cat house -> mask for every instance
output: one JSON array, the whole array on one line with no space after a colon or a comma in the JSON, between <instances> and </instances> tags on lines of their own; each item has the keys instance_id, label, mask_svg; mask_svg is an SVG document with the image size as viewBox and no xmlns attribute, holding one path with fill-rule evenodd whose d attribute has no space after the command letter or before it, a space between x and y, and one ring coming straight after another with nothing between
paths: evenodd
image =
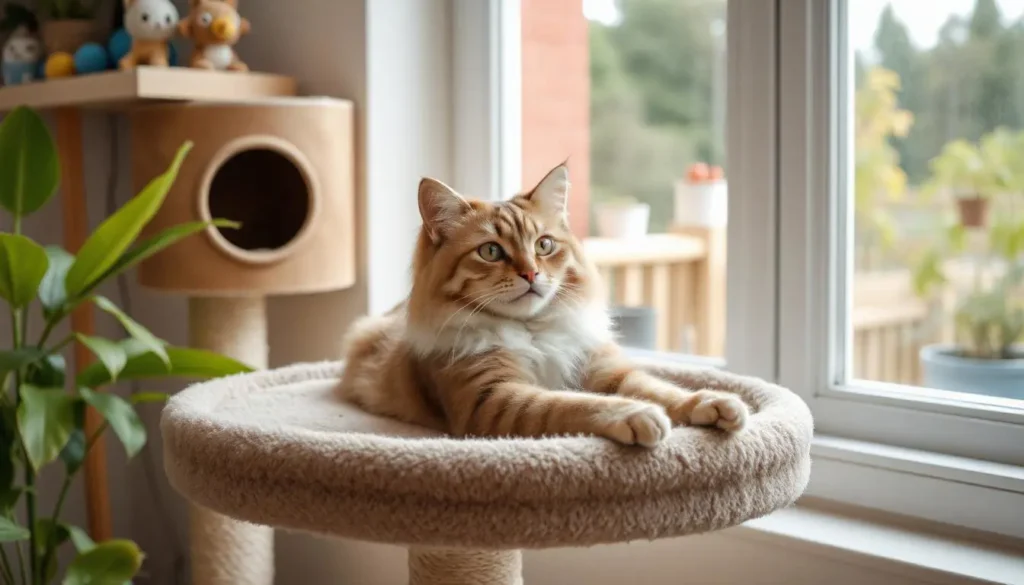
<instances>
[{"instance_id":1,"label":"cat house","mask_svg":"<svg viewBox=\"0 0 1024 585\"><path fill-rule=\"evenodd\" d=\"M343 289L355 284L355 220L353 156L353 109L350 101L328 98L286 97L247 103L192 103L162 104L138 108L131 113L133 154L132 169L137 189L166 169L183 142L194 143L162 208L146 230L152 234L182 222L226 219L241 223L239 228L209 227L201 234L186 239L143 262L138 273L140 283L147 288L198 296L279 295Z\"/></svg>"}]
</instances>

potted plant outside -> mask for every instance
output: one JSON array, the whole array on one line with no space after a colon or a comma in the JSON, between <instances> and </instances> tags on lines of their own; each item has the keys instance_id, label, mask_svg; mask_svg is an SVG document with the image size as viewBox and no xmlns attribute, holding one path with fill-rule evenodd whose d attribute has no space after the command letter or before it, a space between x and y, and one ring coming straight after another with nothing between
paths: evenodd
<instances>
[{"instance_id":1,"label":"potted plant outside","mask_svg":"<svg viewBox=\"0 0 1024 585\"><path fill-rule=\"evenodd\" d=\"M952 298L939 306L950 309L944 317L953 321L954 343L928 345L921 350L921 358L925 385L932 388L1024 400L1024 316L1024 165L1024 132L1016 134L999 129L983 137L979 146L962 141L951 142L932 163L933 175L928 191L933 193L942 190L955 195L954 219L914 269L914 288L923 298L938 299L944 294ZM955 257L966 257L971 273L966 284L959 284L949 273L949 260Z\"/></svg>"},{"instance_id":2,"label":"potted plant outside","mask_svg":"<svg viewBox=\"0 0 1024 585\"><path fill-rule=\"evenodd\" d=\"M703 162L697 162L690 166L684 179L676 181L674 192L674 224L681 226L708 227L722 227L726 225L728 214L728 197L727 185L722 167L711 166Z\"/></svg>"},{"instance_id":3,"label":"potted plant outside","mask_svg":"<svg viewBox=\"0 0 1024 585\"><path fill-rule=\"evenodd\" d=\"M41 37L48 54L63 52L72 54L85 43L104 41L105 32L96 17L98 0L41 0L39 6L42 23L41 28Z\"/></svg>"},{"instance_id":4,"label":"potted plant outside","mask_svg":"<svg viewBox=\"0 0 1024 585\"><path fill-rule=\"evenodd\" d=\"M94 542L82 529L67 522L63 513L68 490L98 438L108 429L120 440L130 458L140 451L146 443L146 429L136 412L137 404L163 400L163 395L139 392L128 400L100 389L114 381L180 376L192 378L216 377L250 370L242 363L210 352L168 345L96 291L102 284L121 275L146 258L214 224L229 225L225 222L196 222L175 226L145 241L136 241L143 228L160 208L191 145L183 145L168 171L152 180L138 195L99 225L75 256L58 246L41 246L21 232L22 219L43 207L58 187L60 163L48 129L35 112L22 106L7 114L0 126L0 206L12 216L13 232L0 234L0 298L11 316L10 345L0 346L0 546L0 582L12 585L45 585L59 581L65 585L129 583L139 570L144 557L134 541L119 539ZM127 335L115 340L75 332L55 340L61 325L76 308L90 303L120 323ZM65 369L64 353L75 343L94 353L98 361L73 375ZM40 472L62 478L55 504L38 497ZM93 408L105 419L101 427L86 436L85 409ZM63 570L58 562L58 550L67 547L77 552ZM38 332L27 326L29 313L38 311L41 318Z\"/></svg>"},{"instance_id":5,"label":"potted plant outside","mask_svg":"<svg viewBox=\"0 0 1024 585\"><path fill-rule=\"evenodd\" d=\"M604 195L598 197L594 210L598 236L608 238L636 238L645 236L648 232L650 216L650 205L639 201L632 197L617 195Z\"/></svg>"}]
</instances>

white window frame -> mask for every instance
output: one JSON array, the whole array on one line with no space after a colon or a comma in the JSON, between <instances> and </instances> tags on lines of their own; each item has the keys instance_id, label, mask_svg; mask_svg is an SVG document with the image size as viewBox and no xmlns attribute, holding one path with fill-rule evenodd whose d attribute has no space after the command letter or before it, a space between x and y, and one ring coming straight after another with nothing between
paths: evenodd
<instances>
[{"instance_id":1,"label":"white window frame","mask_svg":"<svg viewBox=\"0 0 1024 585\"><path fill-rule=\"evenodd\" d=\"M810 406L816 421L815 465L809 494L1022 538L1024 535L1024 410L967 403L952 393L937 399L933 393L892 385L861 383L838 384L848 349L844 336L832 334L846 329L851 304L843 286L849 264L840 254L848 249L836 243L847 239L849 197L843 206L836 196L852 159L848 146L838 139L847 137L852 115L852 67L835 67L847 54L843 29L848 0L778 0L779 10L779 147L779 299L779 383L798 393Z\"/></svg>"},{"instance_id":2,"label":"white window frame","mask_svg":"<svg viewBox=\"0 0 1024 585\"><path fill-rule=\"evenodd\" d=\"M849 121L849 113L832 105L840 87L833 64L842 0L731 0L728 5L728 151L730 174L728 293L726 369L771 380L791 389L809 403L816 420L813 473L807 495L1024 539L1024 421L1014 408L977 407L954 400L927 400L880 385L851 388L834 385L835 357L845 350L830 335L846 316L846 301L831 284L841 267L831 243L842 215L832 199L845 151L832 145L836 130ZM456 181L478 196L501 198L521 188L521 121L520 2L516 0L453 0L454 125ZM673 354L668 359L712 366L707 359ZM835 104L848 110L849 100Z\"/></svg>"},{"instance_id":3,"label":"white window frame","mask_svg":"<svg viewBox=\"0 0 1024 585\"><path fill-rule=\"evenodd\" d=\"M454 186L461 191L479 198L495 200L510 197L522 188L522 161L521 0L453 0L452 9L453 116Z\"/></svg>"}]
</instances>

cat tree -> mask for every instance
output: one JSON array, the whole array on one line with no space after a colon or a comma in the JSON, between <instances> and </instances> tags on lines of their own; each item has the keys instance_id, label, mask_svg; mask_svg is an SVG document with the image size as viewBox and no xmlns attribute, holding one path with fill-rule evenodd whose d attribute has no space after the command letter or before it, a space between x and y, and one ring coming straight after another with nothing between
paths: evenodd
<instances>
[{"instance_id":1,"label":"cat tree","mask_svg":"<svg viewBox=\"0 0 1024 585\"><path fill-rule=\"evenodd\" d=\"M337 290L351 286L355 280L352 103L328 98L275 98L246 103L201 103L156 105L135 109L131 114L133 144L147 146L133 151L133 175L139 181L164 169L181 143L191 139L194 143L162 208L146 229L154 234L179 223L222 218L240 222L239 229L209 227L203 237L189 238L141 263L138 274L140 284L149 289L188 296L190 346L225 354L259 369L268 366L266 297ZM199 506L190 508L192 580L197 585L270 585L273 581L273 529L239 522Z\"/></svg>"},{"instance_id":2,"label":"cat tree","mask_svg":"<svg viewBox=\"0 0 1024 585\"><path fill-rule=\"evenodd\" d=\"M713 428L677 427L666 442L651 450L622 446L597 437L479 440L445 438L427 430L371 415L337 399L334 390L344 365L338 363L299 365L201 383L178 393L165 408L161 422L167 475L175 489L197 504L238 519L262 525L408 547L409 585L522 585L522 549L587 546L595 544L657 539L722 529L792 504L803 492L809 477L813 423L807 406L792 392L762 381L713 370L703 371L647 364L651 371L688 388L709 388L737 394L752 408L747 428L733 435Z\"/></svg>"}]
</instances>

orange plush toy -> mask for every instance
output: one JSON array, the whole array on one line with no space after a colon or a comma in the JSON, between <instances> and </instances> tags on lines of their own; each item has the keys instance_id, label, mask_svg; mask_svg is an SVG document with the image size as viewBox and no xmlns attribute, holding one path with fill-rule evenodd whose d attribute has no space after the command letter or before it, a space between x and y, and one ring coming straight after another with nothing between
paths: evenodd
<instances>
[{"instance_id":1,"label":"orange plush toy","mask_svg":"<svg viewBox=\"0 0 1024 585\"><path fill-rule=\"evenodd\" d=\"M248 71L248 67L239 57L233 48L241 36L249 32L251 26L248 20L240 16L237 10L237 0L190 0L190 11L178 26L181 35L193 40L195 47L190 60L190 67L213 70Z\"/></svg>"}]
</instances>

